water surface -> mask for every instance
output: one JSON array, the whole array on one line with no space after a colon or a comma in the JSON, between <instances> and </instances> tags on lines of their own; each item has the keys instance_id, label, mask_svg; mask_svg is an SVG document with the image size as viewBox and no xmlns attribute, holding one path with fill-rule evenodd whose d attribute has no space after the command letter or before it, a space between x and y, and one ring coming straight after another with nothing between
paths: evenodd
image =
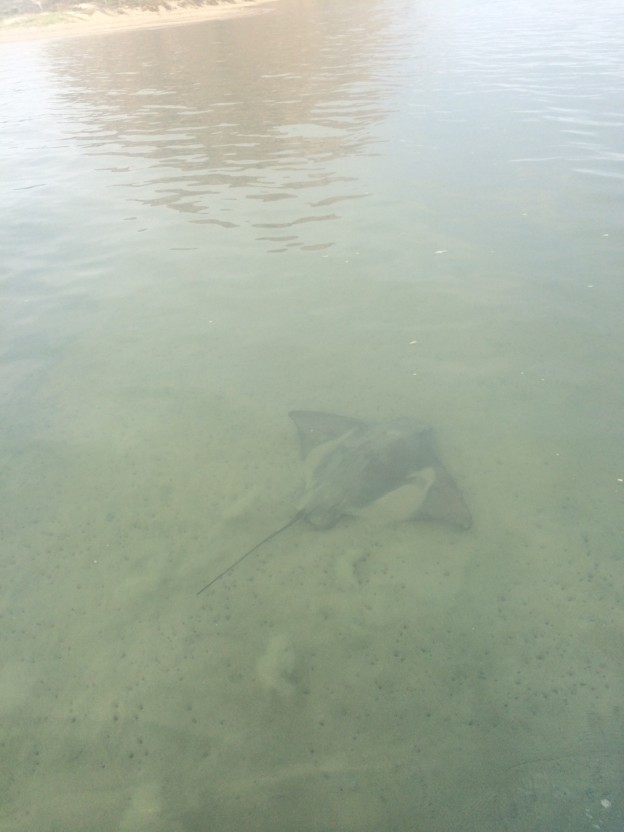
<instances>
[{"instance_id":1,"label":"water surface","mask_svg":"<svg viewBox=\"0 0 624 832\"><path fill-rule=\"evenodd\" d=\"M282 0L254 15L218 22L0 47L0 107L2 131L2 506L1 592L2 830L269 831L621 830L624 823L622 629L624 625L622 289L623 14L616 2L541 4L426 2ZM319 408L370 420L415 417L434 426L441 455L460 485L476 521L468 533L424 523L376 525L353 519L324 532L298 523L200 598L195 590L294 514L302 472L287 411Z\"/></svg>"}]
</instances>

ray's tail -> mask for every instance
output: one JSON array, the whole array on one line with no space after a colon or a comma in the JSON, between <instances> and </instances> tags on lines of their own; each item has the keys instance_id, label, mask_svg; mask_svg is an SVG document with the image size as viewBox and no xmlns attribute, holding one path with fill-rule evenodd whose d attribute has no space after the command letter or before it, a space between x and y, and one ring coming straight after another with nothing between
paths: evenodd
<instances>
[{"instance_id":1,"label":"ray's tail","mask_svg":"<svg viewBox=\"0 0 624 832\"><path fill-rule=\"evenodd\" d=\"M293 525L303 517L303 509L294 515L287 523L272 533L256 544L249 550L219 574L210 581L197 592L197 596L201 594L210 587L226 575L232 571L249 556L266 543Z\"/></svg>"}]
</instances>

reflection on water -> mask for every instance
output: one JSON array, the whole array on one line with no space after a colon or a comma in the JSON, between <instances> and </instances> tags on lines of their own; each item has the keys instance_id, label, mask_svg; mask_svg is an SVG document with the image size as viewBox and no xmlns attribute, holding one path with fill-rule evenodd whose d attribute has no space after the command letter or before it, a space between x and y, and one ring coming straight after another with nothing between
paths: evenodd
<instances>
[{"instance_id":1,"label":"reflection on water","mask_svg":"<svg viewBox=\"0 0 624 832\"><path fill-rule=\"evenodd\" d=\"M84 151L102 157L98 165L118 174L116 181L135 191L135 196L148 206L164 205L193 216L190 221L230 228L249 224L269 247L323 249L333 244L335 231L327 227L312 238L302 226L323 223L340 217L340 203L366 196L356 177L340 169L335 162L375 152L375 127L388 111L389 69L398 58L393 49L385 49L385 31L393 21L375 4L371 2L358 20L335 31L330 11L311 3L284 8L281 15L252 15L232 25L202 25L93 40L87 52L78 41L57 45L64 84L71 83L70 91L61 95L63 106L76 109L83 127L73 135ZM270 210L255 207L257 203L273 203Z\"/></svg>"},{"instance_id":2,"label":"reflection on water","mask_svg":"<svg viewBox=\"0 0 624 832\"><path fill-rule=\"evenodd\" d=\"M260 14L214 23L38 44L5 44L0 51L0 112L3 140L2 260L0 609L2 613L0 827L13 832L98 829L128 832L452 831L620 832L624 820L622 633L624 627L621 264L622 13L614 0L544 4L282 0ZM474 516L474 528L461 533L425 522L381 525L365 518L346 519L327 531L295 523L198 599L196 589L292 516L303 486L288 410L310 408L378 421L409 417L428 422Z\"/></svg>"}]
</instances>

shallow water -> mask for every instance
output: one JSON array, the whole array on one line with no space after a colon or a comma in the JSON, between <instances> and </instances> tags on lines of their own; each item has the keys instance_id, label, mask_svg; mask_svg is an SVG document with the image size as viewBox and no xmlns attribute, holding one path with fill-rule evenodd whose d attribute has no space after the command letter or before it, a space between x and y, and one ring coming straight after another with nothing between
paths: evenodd
<instances>
[{"instance_id":1,"label":"shallow water","mask_svg":"<svg viewBox=\"0 0 624 832\"><path fill-rule=\"evenodd\" d=\"M0 116L2 128L2 496L0 709L3 717L0 828L8 830L238 830L429 830L620 830L624 823L622 629L624 625L622 287L624 16L616 2L435 4L362 0L333 4L281 0L258 14L214 23L0 47ZM303 475L288 410L321 409L376 421L408 416L433 425L441 456L462 489L476 522L467 533L426 523L378 524L353 518L321 532L298 522L198 599L196 589L293 515Z\"/></svg>"}]
</instances>

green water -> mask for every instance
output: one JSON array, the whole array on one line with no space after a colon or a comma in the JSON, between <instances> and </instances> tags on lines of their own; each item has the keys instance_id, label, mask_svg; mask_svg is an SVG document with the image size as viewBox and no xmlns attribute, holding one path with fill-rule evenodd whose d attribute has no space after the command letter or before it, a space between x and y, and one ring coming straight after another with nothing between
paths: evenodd
<instances>
[{"instance_id":1,"label":"green water","mask_svg":"<svg viewBox=\"0 0 624 832\"><path fill-rule=\"evenodd\" d=\"M2 455L0 581L0 830L8 832L245 832L620 831L624 824L623 638L624 618L622 228L623 14L615 2L551 4L359 1L280 0L256 15L203 24L0 47L1 181L0 451ZM383 524L348 518L326 531L297 522L199 598L196 590L291 517L301 493L302 470L288 410L319 409L373 421L409 417L433 425L441 457L460 487L475 519L469 532L423 522Z\"/></svg>"}]
</instances>

